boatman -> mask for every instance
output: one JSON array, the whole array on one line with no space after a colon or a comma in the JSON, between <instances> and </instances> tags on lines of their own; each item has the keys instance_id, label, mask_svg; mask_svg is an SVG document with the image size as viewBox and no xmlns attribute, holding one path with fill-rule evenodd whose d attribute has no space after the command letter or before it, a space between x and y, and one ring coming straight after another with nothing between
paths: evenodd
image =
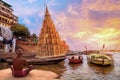
<instances>
[{"instance_id":1,"label":"boatman","mask_svg":"<svg viewBox=\"0 0 120 80\"><path fill-rule=\"evenodd\" d=\"M13 76L18 77L23 77L27 75L28 73L29 75L29 73L33 68L33 66L28 64L27 60L23 58L22 57L22 56L24 52L24 50L22 48L18 48L16 51L16 55L17 55L13 60L13 66L11 66L11 68ZM26 66L28 68L25 69L22 67Z\"/></svg>"}]
</instances>

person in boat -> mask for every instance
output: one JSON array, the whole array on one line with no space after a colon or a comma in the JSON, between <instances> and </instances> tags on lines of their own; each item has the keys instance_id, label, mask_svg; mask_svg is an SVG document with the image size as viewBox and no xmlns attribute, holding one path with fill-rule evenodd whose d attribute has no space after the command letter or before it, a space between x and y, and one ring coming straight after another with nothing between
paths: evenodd
<instances>
[{"instance_id":1,"label":"person in boat","mask_svg":"<svg viewBox=\"0 0 120 80\"><path fill-rule=\"evenodd\" d=\"M16 55L17 55L13 60L13 65L11 67L12 72L13 76L18 77L23 77L27 75L28 73L29 75L29 73L33 68L33 66L28 64L27 60L23 58L22 57L24 50L22 48L18 48L16 51ZM23 68L25 66L28 68Z\"/></svg>"}]
</instances>

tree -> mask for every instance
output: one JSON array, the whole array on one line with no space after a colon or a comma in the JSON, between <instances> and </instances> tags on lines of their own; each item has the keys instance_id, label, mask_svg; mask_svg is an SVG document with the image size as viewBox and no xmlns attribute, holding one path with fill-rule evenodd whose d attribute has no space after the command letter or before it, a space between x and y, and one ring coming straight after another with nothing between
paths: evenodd
<instances>
[{"instance_id":1,"label":"tree","mask_svg":"<svg viewBox=\"0 0 120 80\"><path fill-rule=\"evenodd\" d=\"M36 45L37 43L37 38L38 38L36 34L34 32L31 36L32 40Z\"/></svg>"},{"instance_id":2,"label":"tree","mask_svg":"<svg viewBox=\"0 0 120 80\"><path fill-rule=\"evenodd\" d=\"M30 36L30 33L28 29L25 25L20 24L16 24L12 26L11 29L14 33L15 36L17 37L21 36L19 37L25 37L25 38Z\"/></svg>"},{"instance_id":3,"label":"tree","mask_svg":"<svg viewBox=\"0 0 120 80\"><path fill-rule=\"evenodd\" d=\"M37 36L34 32L31 36L33 38L37 38Z\"/></svg>"}]
</instances>

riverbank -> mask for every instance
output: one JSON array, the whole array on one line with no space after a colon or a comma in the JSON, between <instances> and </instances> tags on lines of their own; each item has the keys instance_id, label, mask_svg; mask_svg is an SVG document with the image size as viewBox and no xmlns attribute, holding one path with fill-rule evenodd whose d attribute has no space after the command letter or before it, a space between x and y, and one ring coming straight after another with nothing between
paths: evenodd
<instances>
[{"instance_id":1,"label":"riverbank","mask_svg":"<svg viewBox=\"0 0 120 80\"><path fill-rule=\"evenodd\" d=\"M11 70L9 69L3 69L5 70L0 70L0 80L58 80L60 79L55 79L59 76L55 73L50 71L38 70L37 69L33 70L25 77L21 77L19 78L12 76Z\"/></svg>"}]
</instances>

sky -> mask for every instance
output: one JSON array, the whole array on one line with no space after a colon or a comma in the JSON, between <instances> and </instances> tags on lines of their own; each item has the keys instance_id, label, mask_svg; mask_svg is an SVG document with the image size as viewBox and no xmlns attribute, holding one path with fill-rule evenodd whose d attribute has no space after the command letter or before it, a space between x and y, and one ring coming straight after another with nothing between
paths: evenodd
<instances>
[{"instance_id":1,"label":"sky","mask_svg":"<svg viewBox=\"0 0 120 80\"><path fill-rule=\"evenodd\" d=\"M85 46L86 46L88 50L101 50L104 43L105 45L105 49L120 49L120 5L120 0L3 0L6 1L8 3L12 5L12 9L14 10L14 14L19 17L18 19L19 23L26 25L29 29L31 33L37 34L38 36L41 30L42 24L44 17L45 11L45 7L47 4L49 11L49 12L59 34L62 40L65 40L68 45L69 45L71 51L72 50L85 50Z\"/></svg>"}]
</instances>

